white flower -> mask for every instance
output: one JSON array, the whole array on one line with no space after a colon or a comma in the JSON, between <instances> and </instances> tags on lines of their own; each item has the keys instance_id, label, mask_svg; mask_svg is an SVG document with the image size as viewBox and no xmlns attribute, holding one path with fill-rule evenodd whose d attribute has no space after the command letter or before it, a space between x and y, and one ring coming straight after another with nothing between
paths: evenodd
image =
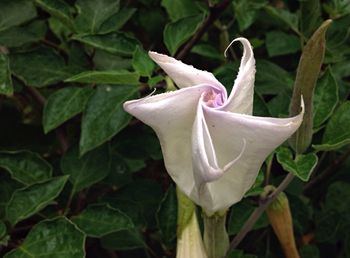
<instances>
[{"instance_id":1,"label":"white flower","mask_svg":"<svg viewBox=\"0 0 350 258\"><path fill-rule=\"evenodd\" d=\"M263 162L270 153L294 133L301 124L303 113L291 118L269 118L252 116L255 72L255 61L250 43L246 38L238 38L233 41L240 41L243 45L244 51L239 70L231 93L228 97L225 87L209 72L196 69L168 56L149 51L149 56L170 76L180 89L169 93L160 94L126 102L123 108L128 112L155 130L160 141L167 171L180 189L196 203L201 206L209 213L225 209L240 201L246 192L254 183L259 170Z\"/></svg>"}]
</instances>

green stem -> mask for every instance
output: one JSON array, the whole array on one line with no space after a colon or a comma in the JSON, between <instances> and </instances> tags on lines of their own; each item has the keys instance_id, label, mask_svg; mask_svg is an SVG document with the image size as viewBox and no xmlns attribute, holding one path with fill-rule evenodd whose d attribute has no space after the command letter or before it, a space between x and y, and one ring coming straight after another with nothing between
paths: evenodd
<instances>
[{"instance_id":1,"label":"green stem","mask_svg":"<svg viewBox=\"0 0 350 258\"><path fill-rule=\"evenodd\" d=\"M229 238L226 229L226 220L227 210L221 212L213 213L215 214L208 216L205 211L203 212L204 230L204 245L207 252L208 258L223 258L226 254L229 247Z\"/></svg>"}]
</instances>

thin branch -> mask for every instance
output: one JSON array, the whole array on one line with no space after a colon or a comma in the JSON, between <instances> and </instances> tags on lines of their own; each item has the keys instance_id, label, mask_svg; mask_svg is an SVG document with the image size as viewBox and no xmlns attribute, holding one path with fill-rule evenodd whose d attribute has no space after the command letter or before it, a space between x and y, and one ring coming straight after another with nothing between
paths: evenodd
<instances>
[{"instance_id":1,"label":"thin branch","mask_svg":"<svg viewBox=\"0 0 350 258\"><path fill-rule=\"evenodd\" d=\"M231 2L230 0L223 0L222 2L210 7L209 11L209 15L206 18L193 36L181 49L175 56L176 59L183 59L191 50L196 43L200 40L203 35L209 28L212 23L218 18Z\"/></svg>"},{"instance_id":2,"label":"thin branch","mask_svg":"<svg viewBox=\"0 0 350 258\"><path fill-rule=\"evenodd\" d=\"M248 219L243 226L240 231L232 241L230 244L229 251L232 250L237 247L240 242L241 242L248 232L252 229L256 222L271 203L282 191L284 191L294 178L293 174L289 173L275 190L265 197L260 199L259 207L257 207Z\"/></svg>"},{"instance_id":3,"label":"thin branch","mask_svg":"<svg viewBox=\"0 0 350 258\"><path fill-rule=\"evenodd\" d=\"M65 153L67 150L69 146L69 143L65 133L63 129L62 128L59 128L55 129L56 136L60 144L62 153ZM44 96L36 89L28 86L26 88L29 93L33 98L40 106L41 109L43 109L46 103L46 100Z\"/></svg>"},{"instance_id":4,"label":"thin branch","mask_svg":"<svg viewBox=\"0 0 350 258\"><path fill-rule=\"evenodd\" d=\"M315 186L324 180L334 175L334 171L335 171L349 158L350 154L350 149L347 150L347 151L342 154L339 158L334 160L324 171L316 176L311 180L304 186L304 192L307 192Z\"/></svg>"}]
</instances>

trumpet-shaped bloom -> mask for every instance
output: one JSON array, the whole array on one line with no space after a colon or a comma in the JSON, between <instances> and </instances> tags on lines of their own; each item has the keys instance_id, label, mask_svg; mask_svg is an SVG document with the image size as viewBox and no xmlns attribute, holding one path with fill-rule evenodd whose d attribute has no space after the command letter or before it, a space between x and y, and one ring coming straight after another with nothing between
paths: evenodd
<instances>
[{"instance_id":1,"label":"trumpet-shaped bloom","mask_svg":"<svg viewBox=\"0 0 350 258\"><path fill-rule=\"evenodd\" d=\"M231 92L228 97L225 87L211 73L197 69L171 57L153 52L149 52L149 56L170 76L180 89L175 91L146 97L141 99L129 101L124 104L124 109L137 118L154 129L160 141L166 169L179 188L196 203L201 206L208 212L213 212L227 208L239 201L254 183L259 170L263 162L270 153L294 133L301 124L303 112L292 118L269 118L252 116L255 69L255 61L250 43L246 38L237 38L243 45L244 49L238 74Z\"/></svg>"}]
</instances>

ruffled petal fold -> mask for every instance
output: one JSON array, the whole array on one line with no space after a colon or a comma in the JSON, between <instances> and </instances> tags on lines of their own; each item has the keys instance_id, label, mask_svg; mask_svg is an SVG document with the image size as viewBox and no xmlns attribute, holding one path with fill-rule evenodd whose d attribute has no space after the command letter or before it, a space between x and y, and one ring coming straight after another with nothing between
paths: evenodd
<instances>
[{"instance_id":1,"label":"ruffled petal fold","mask_svg":"<svg viewBox=\"0 0 350 258\"><path fill-rule=\"evenodd\" d=\"M185 64L182 62L166 55L150 51L149 54L150 58L158 64L170 77L176 84L180 88L190 87L201 84L209 84L222 92L226 97L227 95L225 87L216 79L212 73L194 68L193 66Z\"/></svg>"},{"instance_id":2,"label":"ruffled petal fold","mask_svg":"<svg viewBox=\"0 0 350 258\"><path fill-rule=\"evenodd\" d=\"M229 46L235 42L239 41L243 46L243 57L242 57L238 74L231 92L226 103L219 109L223 110L238 113L251 115L253 110L254 85L256 68L255 70L255 61L253 51L251 46L248 40L244 38L238 38L233 40Z\"/></svg>"},{"instance_id":3,"label":"ruffled petal fold","mask_svg":"<svg viewBox=\"0 0 350 258\"><path fill-rule=\"evenodd\" d=\"M247 190L254 184L256 177L263 162L270 153L287 139L298 129L302 121L303 112L296 116L291 118L273 118L255 117L248 115L225 112L205 107L203 113L209 133L208 133L216 152L217 162L217 166L223 168L238 156L233 166L227 168L221 176L216 180L208 182L204 184L196 185L198 192L198 198L197 203L209 211L216 212L214 211L225 209L238 202L242 199Z\"/></svg>"}]
</instances>

